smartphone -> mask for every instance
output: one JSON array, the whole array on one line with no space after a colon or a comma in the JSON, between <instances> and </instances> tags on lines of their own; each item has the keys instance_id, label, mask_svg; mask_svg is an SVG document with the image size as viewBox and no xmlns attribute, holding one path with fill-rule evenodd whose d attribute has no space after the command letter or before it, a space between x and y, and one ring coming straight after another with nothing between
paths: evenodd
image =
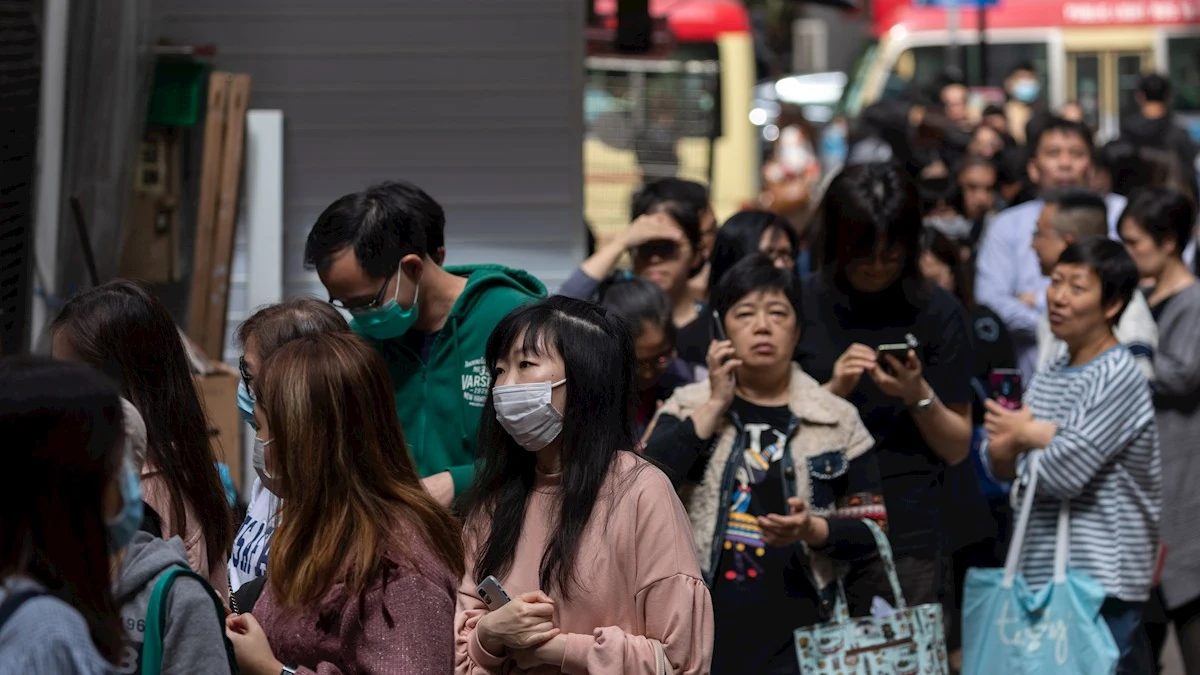
<instances>
[{"instance_id":1,"label":"smartphone","mask_svg":"<svg viewBox=\"0 0 1200 675\"><path fill-rule=\"evenodd\" d=\"M989 374L990 394L991 398L995 400L1001 405L1011 410L1015 410L1021 408L1023 392L1021 371L1013 369L995 369Z\"/></svg>"},{"instance_id":2,"label":"smartphone","mask_svg":"<svg viewBox=\"0 0 1200 675\"><path fill-rule=\"evenodd\" d=\"M477 587L477 593L491 612L502 607L512 600L495 577L490 575Z\"/></svg>"},{"instance_id":3,"label":"smartphone","mask_svg":"<svg viewBox=\"0 0 1200 675\"><path fill-rule=\"evenodd\" d=\"M714 325L714 335L717 340L723 341L727 341L728 338L724 329L722 317L717 310L712 310L712 314Z\"/></svg>"},{"instance_id":4,"label":"smartphone","mask_svg":"<svg viewBox=\"0 0 1200 675\"><path fill-rule=\"evenodd\" d=\"M890 355L902 363L907 363L907 353L913 348L907 343L893 343L891 344L882 344L877 347L878 359L878 363L886 373L893 374L892 368L889 363L883 356Z\"/></svg>"}]
</instances>

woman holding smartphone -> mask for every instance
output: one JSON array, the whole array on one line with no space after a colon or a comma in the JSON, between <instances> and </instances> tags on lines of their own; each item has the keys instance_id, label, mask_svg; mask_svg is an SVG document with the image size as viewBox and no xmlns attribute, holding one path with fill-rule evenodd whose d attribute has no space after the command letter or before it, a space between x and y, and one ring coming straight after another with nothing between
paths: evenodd
<instances>
[{"instance_id":1,"label":"woman holding smartphone","mask_svg":"<svg viewBox=\"0 0 1200 675\"><path fill-rule=\"evenodd\" d=\"M967 458L971 439L973 354L964 309L952 294L922 278L920 266L923 217L917 184L901 169L889 164L864 164L847 168L830 183L821 208L822 238L818 250L821 271L804 289L803 324L796 356L802 367L833 393L853 403L874 438L896 567L906 599L911 605L943 602L946 581L942 492L944 469ZM881 345L906 343L913 347L902 358L878 353Z\"/></svg>"},{"instance_id":2,"label":"woman holding smartphone","mask_svg":"<svg viewBox=\"0 0 1200 675\"><path fill-rule=\"evenodd\" d=\"M637 447L632 414L635 357L629 326L615 315L587 302L556 296L514 311L496 327L487 344L486 361L493 378L480 429L481 468L465 503L467 567L458 595L456 665L458 675L512 672L513 664L524 672L604 675L707 674L712 647L712 606L698 568L687 519L667 477L633 451ZM493 609L478 595L479 586L491 576L499 583L486 585ZM500 607L495 596L501 587L512 600Z\"/></svg>"},{"instance_id":3,"label":"woman holding smartphone","mask_svg":"<svg viewBox=\"0 0 1200 675\"><path fill-rule=\"evenodd\" d=\"M827 391L790 361L799 333L799 283L791 268L779 269L766 255L752 254L729 269L713 291L713 305L720 317L717 340L710 345L708 381L679 388L660 408L647 441L646 454L667 466L684 496L705 578L712 592L716 626L712 674L800 675L793 632L823 619L822 592L833 595L833 561L853 562L878 550L864 517L884 518L872 440L853 406Z\"/></svg>"}]
</instances>

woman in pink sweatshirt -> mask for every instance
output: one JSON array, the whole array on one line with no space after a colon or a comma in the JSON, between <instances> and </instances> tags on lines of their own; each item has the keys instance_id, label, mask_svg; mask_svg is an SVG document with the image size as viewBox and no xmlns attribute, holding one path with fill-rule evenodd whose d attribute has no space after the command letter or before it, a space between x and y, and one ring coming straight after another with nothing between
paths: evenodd
<instances>
[{"instance_id":1,"label":"woman in pink sweatshirt","mask_svg":"<svg viewBox=\"0 0 1200 675\"><path fill-rule=\"evenodd\" d=\"M708 674L714 633L711 600L700 574L688 519L666 476L631 450L637 446L632 411L635 357L629 329L621 319L590 303L557 296L514 311L497 326L488 343L485 357L495 384L485 404L480 437L481 464L475 488L466 498L467 569L458 592L456 670L459 675L514 672L607 675ZM489 609L476 590L487 577L495 577L511 600L501 607L493 591Z\"/></svg>"},{"instance_id":2,"label":"woman in pink sweatshirt","mask_svg":"<svg viewBox=\"0 0 1200 675\"><path fill-rule=\"evenodd\" d=\"M253 383L256 402L254 415L267 466L264 477L282 500L278 525L273 534L264 589L251 613L228 617L227 630L243 675L278 675L282 672L328 675L427 675L449 673L454 662L453 629L456 585L463 572L462 542L457 521L422 488L396 414L391 379L379 353L350 333L325 333L296 338L269 356Z\"/></svg>"}]
</instances>

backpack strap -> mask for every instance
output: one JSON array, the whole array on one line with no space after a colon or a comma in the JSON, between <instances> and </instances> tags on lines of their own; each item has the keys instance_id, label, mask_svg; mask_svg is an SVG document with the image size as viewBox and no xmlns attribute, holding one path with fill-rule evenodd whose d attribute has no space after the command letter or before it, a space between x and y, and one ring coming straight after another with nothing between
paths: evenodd
<instances>
[{"instance_id":1,"label":"backpack strap","mask_svg":"<svg viewBox=\"0 0 1200 675\"><path fill-rule=\"evenodd\" d=\"M0 605L0 627L2 627L13 614L27 601L36 597L50 594L47 591L39 589L27 589L18 592L10 593Z\"/></svg>"},{"instance_id":2,"label":"backpack strap","mask_svg":"<svg viewBox=\"0 0 1200 675\"><path fill-rule=\"evenodd\" d=\"M162 669L163 651L163 640L166 630L167 613L165 607L168 594L176 579L180 577L190 577L201 583L213 602L220 625L221 635L225 633L224 619L225 611L223 603L204 577L189 569L182 567L175 567L160 576L154 587L148 603L145 626L144 642L142 648L142 675L160 675Z\"/></svg>"}]
</instances>

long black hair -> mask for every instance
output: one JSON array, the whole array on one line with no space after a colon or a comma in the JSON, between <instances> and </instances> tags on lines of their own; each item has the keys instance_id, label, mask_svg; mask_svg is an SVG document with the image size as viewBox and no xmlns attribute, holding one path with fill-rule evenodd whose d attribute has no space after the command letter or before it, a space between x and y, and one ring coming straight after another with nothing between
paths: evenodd
<instances>
[{"instance_id":1,"label":"long black hair","mask_svg":"<svg viewBox=\"0 0 1200 675\"><path fill-rule=\"evenodd\" d=\"M619 452L634 449L637 441L633 411L635 396L633 341L626 321L594 304L561 296L554 296L513 311L496 326L488 341L485 353L488 370L494 373L497 361L507 355L519 339L524 352L537 355L556 350L564 364L567 390L564 415L561 486L555 530L541 559L539 575L541 588L549 593L552 588L565 600L576 586L575 572L582 535L592 517L599 493ZM492 395L489 390L479 430L480 465L474 486L464 500L468 526L491 521L487 532L476 530L478 545L473 568L478 581L492 575L503 577L510 569L524 523L526 505L534 485L536 454L521 448L497 422Z\"/></svg>"},{"instance_id":2,"label":"long black hair","mask_svg":"<svg viewBox=\"0 0 1200 675\"><path fill-rule=\"evenodd\" d=\"M94 645L111 664L119 663L125 633L110 588L109 550L104 510L104 495L117 476L124 456L123 415L116 384L87 366L39 357L14 357L0 360L0 435L4 440L5 481L0 490L0 576L26 575L80 612L87 625Z\"/></svg>"},{"instance_id":3,"label":"long black hair","mask_svg":"<svg viewBox=\"0 0 1200 675\"><path fill-rule=\"evenodd\" d=\"M210 567L225 565L234 534L231 515L209 441L208 426L178 329L164 306L144 288L132 281L118 279L82 293L67 303L51 326L55 340L65 340L81 360L111 377L142 415L147 427L147 459L162 475L170 493L171 505L169 516L177 534L184 533L187 505L192 508L206 541Z\"/></svg>"},{"instance_id":4,"label":"long black hair","mask_svg":"<svg viewBox=\"0 0 1200 675\"><path fill-rule=\"evenodd\" d=\"M759 251L763 234L768 231L781 232L787 239L794 253L800 253L800 240L786 219L776 214L760 210L749 210L735 214L728 219L717 232L710 263L709 290L710 299L722 276L740 260Z\"/></svg>"}]
</instances>

